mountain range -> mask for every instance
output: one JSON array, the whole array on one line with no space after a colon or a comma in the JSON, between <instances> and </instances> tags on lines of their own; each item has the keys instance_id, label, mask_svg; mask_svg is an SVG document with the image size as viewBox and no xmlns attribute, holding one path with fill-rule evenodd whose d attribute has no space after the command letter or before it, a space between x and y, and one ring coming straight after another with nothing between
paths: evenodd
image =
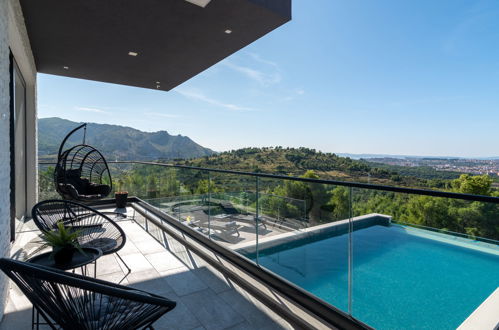
<instances>
[{"instance_id":1,"label":"mountain range","mask_svg":"<svg viewBox=\"0 0 499 330\"><path fill-rule=\"evenodd\" d=\"M86 144L91 145L103 153L108 160L138 160L151 161L161 159L169 159L182 158L186 159L207 156L215 154L213 150L201 146L186 136L178 135L170 135L167 131L145 132L129 127L105 124L88 123L86 133ZM54 117L38 119L38 150L40 158L48 159L56 157L60 143L71 130L82 124L61 118ZM83 128L70 137L65 145L65 149L83 142Z\"/></svg>"}]
</instances>

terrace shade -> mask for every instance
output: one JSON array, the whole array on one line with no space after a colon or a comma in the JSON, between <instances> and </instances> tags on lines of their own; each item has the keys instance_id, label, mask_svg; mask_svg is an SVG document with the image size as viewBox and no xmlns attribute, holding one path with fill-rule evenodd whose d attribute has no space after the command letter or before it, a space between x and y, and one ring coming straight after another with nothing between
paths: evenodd
<instances>
[{"instance_id":1,"label":"terrace shade","mask_svg":"<svg viewBox=\"0 0 499 330\"><path fill-rule=\"evenodd\" d=\"M38 72L153 89L170 90L285 23L291 19L291 0L212 0L204 8L183 0L73 0L69 1L51 0L20 0L36 65Z\"/></svg>"}]
</instances>

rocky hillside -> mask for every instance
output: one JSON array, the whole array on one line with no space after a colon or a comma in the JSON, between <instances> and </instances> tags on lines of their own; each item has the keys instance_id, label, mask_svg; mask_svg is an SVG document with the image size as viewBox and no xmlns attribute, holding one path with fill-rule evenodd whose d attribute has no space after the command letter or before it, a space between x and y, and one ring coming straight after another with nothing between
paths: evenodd
<instances>
[{"instance_id":1,"label":"rocky hillside","mask_svg":"<svg viewBox=\"0 0 499 330\"><path fill-rule=\"evenodd\" d=\"M178 135L174 136L165 131L151 132L143 132L133 128L106 124L87 123L86 143L95 147L104 154L108 160L152 160L182 158L186 159L213 155L214 151L203 147L186 136ZM57 153L60 143L67 133L81 124L60 118L44 118L38 120L38 142L40 158L45 159L54 157ZM83 130L79 130L66 143L66 147L82 143Z\"/></svg>"}]
</instances>

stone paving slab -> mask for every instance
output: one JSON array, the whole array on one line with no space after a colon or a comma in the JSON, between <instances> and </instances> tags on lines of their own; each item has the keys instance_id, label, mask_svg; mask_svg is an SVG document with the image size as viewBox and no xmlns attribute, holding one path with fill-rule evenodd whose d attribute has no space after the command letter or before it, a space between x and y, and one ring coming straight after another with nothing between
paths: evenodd
<instances>
[{"instance_id":1,"label":"stone paving slab","mask_svg":"<svg viewBox=\"0 0 499 330\"><path fill-rule=\"evenodd\" d=\"M206 289L178 298L188 307L207 330L218 329L225 329L240 323L244 322L244 318L231 306L225 302L210 289Z\"/></svg>"}]
</instances>

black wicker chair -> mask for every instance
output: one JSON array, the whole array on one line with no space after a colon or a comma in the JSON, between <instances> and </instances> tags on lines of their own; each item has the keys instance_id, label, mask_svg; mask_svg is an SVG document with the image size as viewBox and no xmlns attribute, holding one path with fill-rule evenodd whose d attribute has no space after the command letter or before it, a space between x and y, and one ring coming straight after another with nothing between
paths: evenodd
<instances>
[{"instance_id":1,"label":"black wicker chair","mask_svg":"<svg viewBox=\"0 0 499 330\"><path fill-rule=\"evenodd\" d=\"M176 306L175 302L150 293L103 281L42 266L9 259L1 258L0 263L0 269L12 279L26 296L52 329L92 330L103 329L139 329L152 328L152 324L164 314L170 311Z\"/></svg>"},{"instance_id":2,"label":"black wicker chair","mask_svg":"<svg viewBox=\"0 0 499 330\"><path fill-rule=\"evenodd\" d=\"M76 202L64 200L46 200L35 205L32 210L32 218L37 227L43 232L57 229L57 222L62 221L66 227L72 227L80 231L79 243L83 247L91 247L101 249L104 255L115 253L127 269L128 273L125 276L131 271L127 264L122 259L118 252L126 243L126 235L120 226L114 221L104 214L88 206Z\"/></svg>"},{"instance_id":3,"label":"black wicker chair","mask_svg":"<svg viewBox=\"0 0 499 330\"><path fill-rule=\"evenodd\" d=\"M83 124L71 131L64 139L59 147L58 156L58 161L54 171L54 180L56 190L64 199L82 201L89 201L101 199L107 197L112 190L112 178L106 161L103 155L96 149L89 145L85 144L86 128L86 124ZM64 146L69 137L83 127L84 131L83 143L75 146L63 151Z\"/></svg>"}]
</instances>

